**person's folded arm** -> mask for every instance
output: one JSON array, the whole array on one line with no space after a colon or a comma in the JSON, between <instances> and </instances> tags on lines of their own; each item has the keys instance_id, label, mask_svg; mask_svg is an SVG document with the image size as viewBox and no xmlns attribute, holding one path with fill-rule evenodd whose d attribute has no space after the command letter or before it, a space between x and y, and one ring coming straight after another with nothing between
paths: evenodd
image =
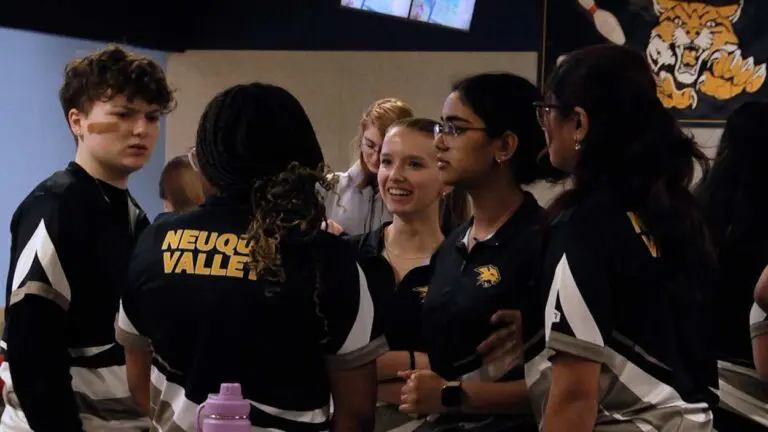
<instances>
[{"instance_id":1,"label":"person's folded arm","mask_svg":"<svg viewBox=\"0 0 768 432\"><path fill-rule=\"evenodd\" d=\"M383 334L382 324L376 315L375 305L364 274L355 259L355 249L345 241L337 249L336 256L328 259L321 279L323 286L318 297L319 315L325 319L327 334L324 343L327 367L334 407L334 412L331 421L331 430L335 432L365 432L373 430L378 385L376 360L389 349Z\"/></svg>"},{"instance_id":2,"label":"person's folded arm","mask_svg":"<svg viewBox=\"0 0 768 432\"><path fill-rule=\"evenodd\" d=\"M11 402L16 399L31 428L40 432L54 431L59 432L82 431L70 370L71 358L68 349L68 314L73 288L69 284L63 262L71 262L78 251L76 245L80 229L60 197L48 194L41 195L26 203L14 216L11 227L12 239L12 255L7 288L10 297L6 311L5 341L7 345L6 360L10 368L13 391Z\"/></svg>"}]
</instances>

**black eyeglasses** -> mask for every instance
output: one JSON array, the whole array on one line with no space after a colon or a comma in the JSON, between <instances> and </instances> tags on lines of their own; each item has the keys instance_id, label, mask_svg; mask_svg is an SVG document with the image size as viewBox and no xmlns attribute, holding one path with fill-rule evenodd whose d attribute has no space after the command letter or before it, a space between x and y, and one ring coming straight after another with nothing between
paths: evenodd
<instances>
[{"instance_id":1,"label":"black eyeglasses","mask_svg":"<svg viewBox=\"0 0 768 432\"><path fill-rule=\"evenodd\" d=\"M539 123L541 127L545 127L546 120L549 114L555 110L561 108L561 105L555 104L549 104L541 102L534 102L533 104L536 111L536 116Z\"/></svg>"},{"instance_id":2,"label":"black eyeglasses","mask_svg":"<svg viewBox=\"0 0 768 432\"><path fill-rule=\"evenodd\" d=\"M452 123L436 123L434 127L434 135L436 139L440 135L448 135L456 137L462 135L468 131L476 130L479 131L485 131L487 127L473 127L457 126Z\"/></svg>"}]
</instances>

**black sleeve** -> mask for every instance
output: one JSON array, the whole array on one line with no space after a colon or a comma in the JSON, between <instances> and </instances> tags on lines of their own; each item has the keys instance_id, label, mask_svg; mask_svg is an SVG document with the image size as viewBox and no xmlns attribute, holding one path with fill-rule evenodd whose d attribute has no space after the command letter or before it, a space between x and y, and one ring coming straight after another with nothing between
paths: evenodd
<instances>
[{"instance_id":1,"label":"black sleeve","mask_svg":"<svg viewBox=\"0 0 768 432\"><path fill-rule=\"evenodd\" d=\"M750 312L750 332L751 338L756 338L768 334L768 314L764 311L760 307L757 303L753 303L753 306Z\"/></svg>"},{"instance_id":2,"label":"black sleeve","mask_svg":"<svg viewBox=\"0 0 768 432\"><path fill-rule=\"evenodd\" d=\"M151 350L151 343L147 332L146 315L147 311L143 310L141 293L147 282L154 273L152 268L153 260L153 238L155 231L155 224L145 229L137 242L132 255L127 278L123 287L118 315L115 325L116 341L126 348L140 350Z\"/></svg>"},{"instance_id":3,"label":"black sleeve","mask_svg":"<svg viewBox=\"0 0 768 432\"><path fill-rule=\"evenodd\" d=\"M54 431L82 431L82 426L71 384L70 357L67 347L68 311L71 298L70 287L60 257L65 253L71 253L78 236L74 231L78 225L77 216L67 213L57 196L41 195L26 203L11 225L12 243L11 260L7 290L10 294L6 314L5 340L7 345L6 359L9 365L13 390L32 430L39 432Z\"/></svg>"},{"instance_id":4,"label":"black sleeve","mask_svg":"<svg viewBox=\"0 0 768 432\"><path fill-rule=\"evenodd\" d=\"M354 247L340 239L333 242L332 259L325 260L324 274L327 275L319 296L319 312L325 319L327 327L327 339L324 344L329 367L339 369L353 369L374 360L389 349L383 334L383 324L376 313L372 296L367 283L366 277L356 261Z\"/></svg>"},{"instance_id":5,"label":"black sleeve","mask_svg":"<svg viewBox=\"0 0 768 432\"><path fill-rule=\"evenodd\" d=\"M565 250L556 268L545 306L545 339L547 347L555 352L563 352L600 363L604 362L606 338L612 334L613 327L611 311L612 295L607 264L609 255L606 250L606 227L595 221L600 221L597 209L590 208L573 215L568 222Z\"/></svg>"}]
</instances>

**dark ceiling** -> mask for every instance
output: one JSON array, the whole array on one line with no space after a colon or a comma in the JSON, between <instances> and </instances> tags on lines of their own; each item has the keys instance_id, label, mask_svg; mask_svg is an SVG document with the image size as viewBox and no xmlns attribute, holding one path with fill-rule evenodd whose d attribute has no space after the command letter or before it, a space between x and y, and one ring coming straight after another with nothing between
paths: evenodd
<instances>
[{"instance_id":1,"label":"dark ceiling","mask_svg":"<svg viewBox=\"0 0 768 432\"><path fill-rule=\"evenodd\" d=\"M156 0L152 2L95 2L88 0L73 2L62 0L15 0L0 9L0 26L10 27L81 38L130 44L141 47L169 51L193 49L312 50L379 50L460 51L522 51L539 50L543 3L539 0L477 0L471 31L465 32L342 8L339 0L256 0L237 2L201 0L197 3L174 0Z\"/></svg>"}]
</instances>

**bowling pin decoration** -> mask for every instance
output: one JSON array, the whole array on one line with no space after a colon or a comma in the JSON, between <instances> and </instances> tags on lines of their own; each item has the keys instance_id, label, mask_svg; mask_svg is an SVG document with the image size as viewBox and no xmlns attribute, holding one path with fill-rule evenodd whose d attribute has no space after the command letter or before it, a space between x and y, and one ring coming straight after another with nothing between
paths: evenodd
<instances>
[{"instance_id":1,"label":"bowling pin decoration","mask_svg":"<svg viewBox=\"0 0 768 432\"><path fill-rule=\"evenodd\" d=\"M626 41L626 37L620 24L616 17L611 13L605 10L601 9L596 5L594 0L578 0L579 4L590 13L594 21L597 31L614 44L623 45Z\"/></svg>"}]
</instances>

